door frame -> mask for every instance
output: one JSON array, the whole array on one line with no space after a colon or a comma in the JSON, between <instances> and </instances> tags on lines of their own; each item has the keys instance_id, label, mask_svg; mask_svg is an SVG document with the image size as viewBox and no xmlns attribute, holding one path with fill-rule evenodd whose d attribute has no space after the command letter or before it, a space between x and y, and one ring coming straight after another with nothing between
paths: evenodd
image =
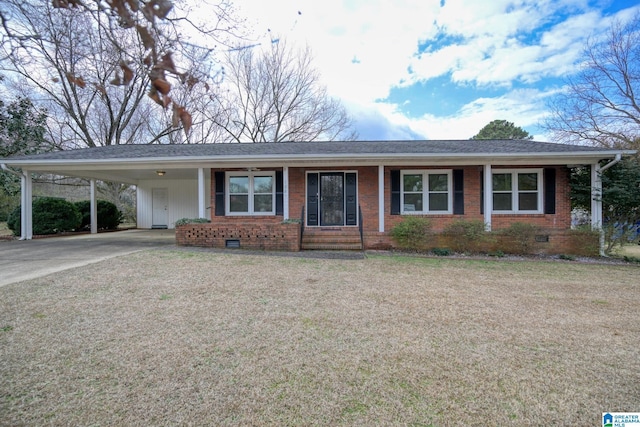
<instances>
[{"instance_id":1,"label":"door frame","mask_svg":"<svg viewBox=\"0 0 640 427\"><path fill-rule=\"evenodd\" d=\"M305 196L304 203L305 211L304 220L305 226L314 227L357 227L359 224L359 215L357 214L359 209L358 194L358 170L312 170L305 173ZM325 174L330 175L343 174L343 221L342 225L333 225L331 226L321 225L321 210L320 177ZM317 194L313 195L309 193L309 175L316 175L318 189ZM354 188L347 190L347 180L349 173L353 175L355 179ZM314 197L317 210L314 212L309 212L310 197ZM315 220L310 221L310 215L315 215ZM350 198L355 199L350 202Z\"/></svg>"},{"instance_id":2,"label":"door frame","mask_svg":"<svg viewBox=\"0 0 640 427\"><path fill-rule=\"evenodd\" d=\"M151 229L163 229L168 228L169 216L168 218L169 196L169 189L166 187L155 187L151 189ZM156 224L155 211L156 213L155 203L156 205L155 195L158 190L164 191L166 195L166 201L164 211L165 211L164 216L164 220L165 224Z\"/></svg>"}]
</instances>

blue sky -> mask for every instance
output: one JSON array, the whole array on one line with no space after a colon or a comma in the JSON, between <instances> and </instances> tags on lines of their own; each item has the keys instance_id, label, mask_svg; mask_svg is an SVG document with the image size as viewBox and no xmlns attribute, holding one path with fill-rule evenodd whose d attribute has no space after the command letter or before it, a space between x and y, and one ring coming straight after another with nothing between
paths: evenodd
<instances>
[{"instance_id":1,"label":"blue sky","mask_svg":"<svg viewBox=\"0 0 640 427\"><path fill-rule=\"evenodd\" d=\"M289 44L309 45L313 51L315 64L330 94L341 99L354 120L361 139L467 139L474 135L486 124L495 119L508 120L525 129L538 140L553 140L538 125L548 113L546 103L563 86L563 79L576 72L580 53L587 39L601 37L614 19L627 20L635 13L640 13L640 2L636 0L357 0L342 1L334 0L236 0L235 4L239 14L246 17L259 42L267 45L273 37L285 37Z\"/></svg>"}]
</instances>

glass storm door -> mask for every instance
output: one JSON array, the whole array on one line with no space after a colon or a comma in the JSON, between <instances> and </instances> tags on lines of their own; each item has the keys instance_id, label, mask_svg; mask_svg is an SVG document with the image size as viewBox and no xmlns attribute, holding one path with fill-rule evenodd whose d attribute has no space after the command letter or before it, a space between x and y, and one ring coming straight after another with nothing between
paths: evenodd
<instances>
[{"instance_id":1,"label":"glass storm door","mask_svg":"<svg viewBox=\"0 0 640 427\"><path fill-rule=\"evenodd\" d=\"M357 225L357 204L356 191L357 179L355 173L332 172L328 173L307 173L307 226L332 226Z\"/></svg>"},{"instance_id":2,"label":"glass storm door","mask_svg":"<svg viewBox=\"0 0 640 427\"><path fill-rule=\"evenodd\" d=\"M340 226L344 225L344 173L324 173L320 175L320 226Z\"/></svg>"}]
</instances>

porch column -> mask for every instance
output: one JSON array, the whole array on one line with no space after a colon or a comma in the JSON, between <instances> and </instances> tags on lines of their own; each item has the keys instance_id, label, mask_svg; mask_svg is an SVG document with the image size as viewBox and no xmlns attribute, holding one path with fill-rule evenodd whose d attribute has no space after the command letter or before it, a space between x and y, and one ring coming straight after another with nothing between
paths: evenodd
<instances>
[{"instance_id":1,"label":"porch column","mask_svg":"<svg viewBox=\"0 0 640 427\"><path fill-rule=\"evenodd\" d=\"M385 222L384 195L385 191L384 180L384 165L378 165L378 206L379 228L379 232L385 232Z\"/></svg>"},{"instance_id":2,"label":"porch column","mask_svg":"<svg viewBox=\"0 0 640 427\"><path fill-rule=\"evenodd\" d=\"M33 217L32 202L32 180L29 171L23 169L21 179L21 235L20 240L31 240L33 236L32 215Z\"/></svg>"},{"instance_id":3,"label":"porch column","mask_svg":"<svg viewBox=\"0 0 640 427\"><path fill-rule=\"evenodd\" d=\"M283 219L287 221L290 217L289 208L289 167L285 166L283 168Z\"/></svg>"},{"instance_id":4,"label":"porch column","mask_svg":"<svg viewBox=\"0 0 640 427\"><path fill-rule=\"evenodd\" d=\"M600 255L604 257L604 232L602 228L603 224L602 199L602 184L600 164L597 162L591 165L591 226L592 230L599 231L600 237Z\"/></svg>"},{"instance_id":5,"label":"porch column","mask_svg":"<svg viewBox=\"0 0 640 427\"><path fill-rule=\"evenodd\" d=\"M205 195L205 179L204 168L198 168L198 215L199 218L206 218Z\"/></svg>"},{"instance_id":6,"label":"porch column","mask_svg":"<svg viewBox=\"0 0 640 427\"><path fill-rule=\"evenodd\" d=\"M90 214L91 234L97 234L97 214L96 191L96 180L91 178L90 183Z\"/></svg>"},{"instance_id":7,"label":"porch column","mask_svg":"<svg viewBox=\"0 0 640 427\"><path fill-rule=\"evenodd\" d=\"M492 213L493 209L492 186L492 169L491 164L485 164L484 167L484 217L485 227L486 231L492 231Z\"/></svg>"}]
</instances>

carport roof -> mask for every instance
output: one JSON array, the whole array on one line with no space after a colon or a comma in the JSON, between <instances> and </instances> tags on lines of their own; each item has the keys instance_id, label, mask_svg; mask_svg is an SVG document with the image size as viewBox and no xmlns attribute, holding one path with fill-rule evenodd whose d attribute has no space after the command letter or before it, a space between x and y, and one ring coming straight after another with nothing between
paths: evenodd
<instances>
[{"instance_id":1,"label":"carport roof","mask_svg":"<svg viewBox=\"0 0 640 427\"><path fill-rule=\"evenodd\" d=\"M510 165L557 164L589 164L621 154L630 154L634 152L588 146L560 144L527 140L418 140L414 141L345 141L321 142L243 143L156 145L119 145L62 151L0 159L1 164L32 171L58 173L64 175L88 177L134 183L138 180L154 178L154 171L160 169L172 170L172 176L176 178L195 177L195 168L310 166L407 165L472 165L491 164Z\"/></svg>"}]
</instances>

